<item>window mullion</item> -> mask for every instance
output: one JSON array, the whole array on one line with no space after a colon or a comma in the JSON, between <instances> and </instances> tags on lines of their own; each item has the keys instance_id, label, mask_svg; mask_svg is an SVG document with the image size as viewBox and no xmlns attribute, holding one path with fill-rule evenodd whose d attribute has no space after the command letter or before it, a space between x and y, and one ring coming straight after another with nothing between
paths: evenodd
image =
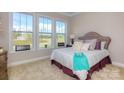
<instances>
[{"instance_id":1,"label":"window mullion","mask_svg":"<svg viewBox=\"0 0 124 93\"><path fill-rule=\"evenodd\" d=\"M21 15L19 12L20 17L19 21L20 19L20 24L19 28L20 28L19 30L21 31Z\"/></svg>"},{"instance_id":2,"label":"window mullion","mask_svg":"<svg viewBox=\"0 0 124 93\"><path fill-rule=\"evenodd\" d=\"M28 32L27 27L27 15L26 18L26 32Z\"/></svg>"}]
</instances>

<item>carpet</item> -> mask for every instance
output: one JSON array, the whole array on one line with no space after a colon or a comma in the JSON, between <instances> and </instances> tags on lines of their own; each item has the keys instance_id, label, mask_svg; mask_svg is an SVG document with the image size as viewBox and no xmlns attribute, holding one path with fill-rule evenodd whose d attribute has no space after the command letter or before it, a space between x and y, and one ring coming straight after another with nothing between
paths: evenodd
<instances>
[{"instance_id":1,"label":"carpet","mask_svg":"<svg viewBox=\"0 0 124 93\"><path fill-rule=\"evenodd\" d=\"M45 60L29 63L16 66L12 67L9 67L8 70L8 76L10 80L75 80L75 78L69 76L63 73L62 70L61 70L57 67L55 65L51 65L50 60L46 59L48 60ZM121 68L116 66L110 65L105 65L107 66L103 68L103 69L99 71L95 71L92 75L92 80L123 80L124 78L124 68Z\"/></svg>"}]
</instances>

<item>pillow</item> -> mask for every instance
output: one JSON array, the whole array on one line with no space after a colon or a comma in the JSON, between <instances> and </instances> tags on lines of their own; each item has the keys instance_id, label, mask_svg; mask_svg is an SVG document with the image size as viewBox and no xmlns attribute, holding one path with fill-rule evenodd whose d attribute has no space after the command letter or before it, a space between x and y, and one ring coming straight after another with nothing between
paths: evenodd
<instances>
[{"instance_id":1,"label":"pillow","mask_svg":"<svg viewBox=\"0 0 124 93\"><path fill-rule=\"evenodd\" d=\"M90 46L90 43L84 43L83 45L83 49L84 51L88 51Z\"/></svg>"},{"instance_id":2,"label":"pillow","mask_svg":"<svg viewBox=\"0 0 124 93\"><path fill-rule=\"evenodd\" d=\"M100 50L101 48L101 41L97 41L96 44L95 48L96 50Z\"/></svg>"},{"instance_id":3,"label":"pillow","mask_svg":"<svg viewBox=\"0 0 124 93\"><path fill-rule=\"evenodd\" d=\"M83 51L88 51L90 44L91 43L85 43L81 42L77 41L79 42L74 42L73 46L74 50L78 53L81 53Z\"/></svg>"},{"instance_id":4,"label":"pillow","mask_svg":"<svg viewBox=\"0 0 124 93\"><path fill-rule=\"evenodd\" d=\"M102 41L101 44L101 49L105 49L106 41Z\"/></svg>"},{"instance_id":5,"label":"pillow","mask_svg":"<svg viewBox=\"0 0 124 93\"><path fill-rule=\"evenodd\" d=\"M98 40L95 39L91 39L93 40L84 40L85 43L90 43L89 50L94 50L96 45L96 41Z\"/></svg>"},{"instance_id":6,"label":"pillow","mask_svg":"<svg viewBox=\"0 0 124 93\"><path fill-rule=\"evenodd\" d=\"M75 43L74 41L73 47L75 51L79 53L83 51L82 50L83 42L77 41Z\"/></svg>"}]
</instances>

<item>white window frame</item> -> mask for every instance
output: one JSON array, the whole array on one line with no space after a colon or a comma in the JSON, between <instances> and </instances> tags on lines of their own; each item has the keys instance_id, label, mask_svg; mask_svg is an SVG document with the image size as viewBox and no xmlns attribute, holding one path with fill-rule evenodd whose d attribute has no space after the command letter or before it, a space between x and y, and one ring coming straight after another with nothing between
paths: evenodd
<instances>
[{"instance_id":1,"label":"white window frame","mask_svg":"<svg viewBox=\"0 0 124 93\"><path fill-rule=\"evenodd\" d=\"M65 34L64 32L65 36L64 34L65 38L65 46L62 46L65 47L66 47L67 43L67 37L68 33L67 35L68 29L68 22L62 19L56 18L58 19L53 20L55 21L55 30L54 35L56 39L55 40L55 48L62 48L62 47L58 47L57 43L57 39L56 36L57 38L56 27L56 21L59 21L64 23L65 25Z\"/></svg>"},{"instance_id":2,"label":"white window frame","mask_svg":"<svg viewBox=\"0 0 124 93\"><path fill-rule=\"evenodd\" d=\"M54 47L54 19L52 17L44 15L38 14L37 17L37 46L38 50L47 49L53 49ZM39 42L40 44L39 37L40 39L39 35L40 31L39 33L39 18L41 18L42 17L47 18L52 20L52 27L51 40L51 48L43 48L39 47Z\"/></svg>"},{"instance_id":3,"label":"white window frame","mask_svg":"<svg viewBox=\"0 0 124 93\"><path fill-rule=\"evenodd\" d=\"M35 18L34 13L22 12L17 12L17 13L21 13L29 15L31 15L33 19L32 26L33 31L32 32L32 48L30 50L22 51L17 51L13 50L13 42L12 38L13 30L13 14L14 13L16 12L14 12L10 13L9 14L9 42L10 40L9 45L9 52L12 53L22 52L31 51L35 50L36 46L35 48L35 39L34 39L36 35L35 34L35 27L34 26L35 22Z\"/></svg>"}]
</instances>

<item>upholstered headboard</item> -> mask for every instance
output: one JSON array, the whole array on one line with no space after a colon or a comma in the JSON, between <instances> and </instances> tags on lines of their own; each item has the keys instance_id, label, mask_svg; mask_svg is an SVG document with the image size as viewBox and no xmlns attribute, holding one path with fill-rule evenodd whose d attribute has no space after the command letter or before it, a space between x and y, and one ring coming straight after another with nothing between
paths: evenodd
<instances>
[{"instance_id":1,"label":"upholstered headboard","mask_svg":"<svg viewBox=\"0 0 124 93\"><path fill-rule=\"evenodd\" d=\"M105 49L108 49L109 45L111 41L111 38L109 37L103 36L95 32L89 32L83 36L79 37L79 40L85 40L96 39L100 41L106 41Z\"/></svg>"}]
</instances>

